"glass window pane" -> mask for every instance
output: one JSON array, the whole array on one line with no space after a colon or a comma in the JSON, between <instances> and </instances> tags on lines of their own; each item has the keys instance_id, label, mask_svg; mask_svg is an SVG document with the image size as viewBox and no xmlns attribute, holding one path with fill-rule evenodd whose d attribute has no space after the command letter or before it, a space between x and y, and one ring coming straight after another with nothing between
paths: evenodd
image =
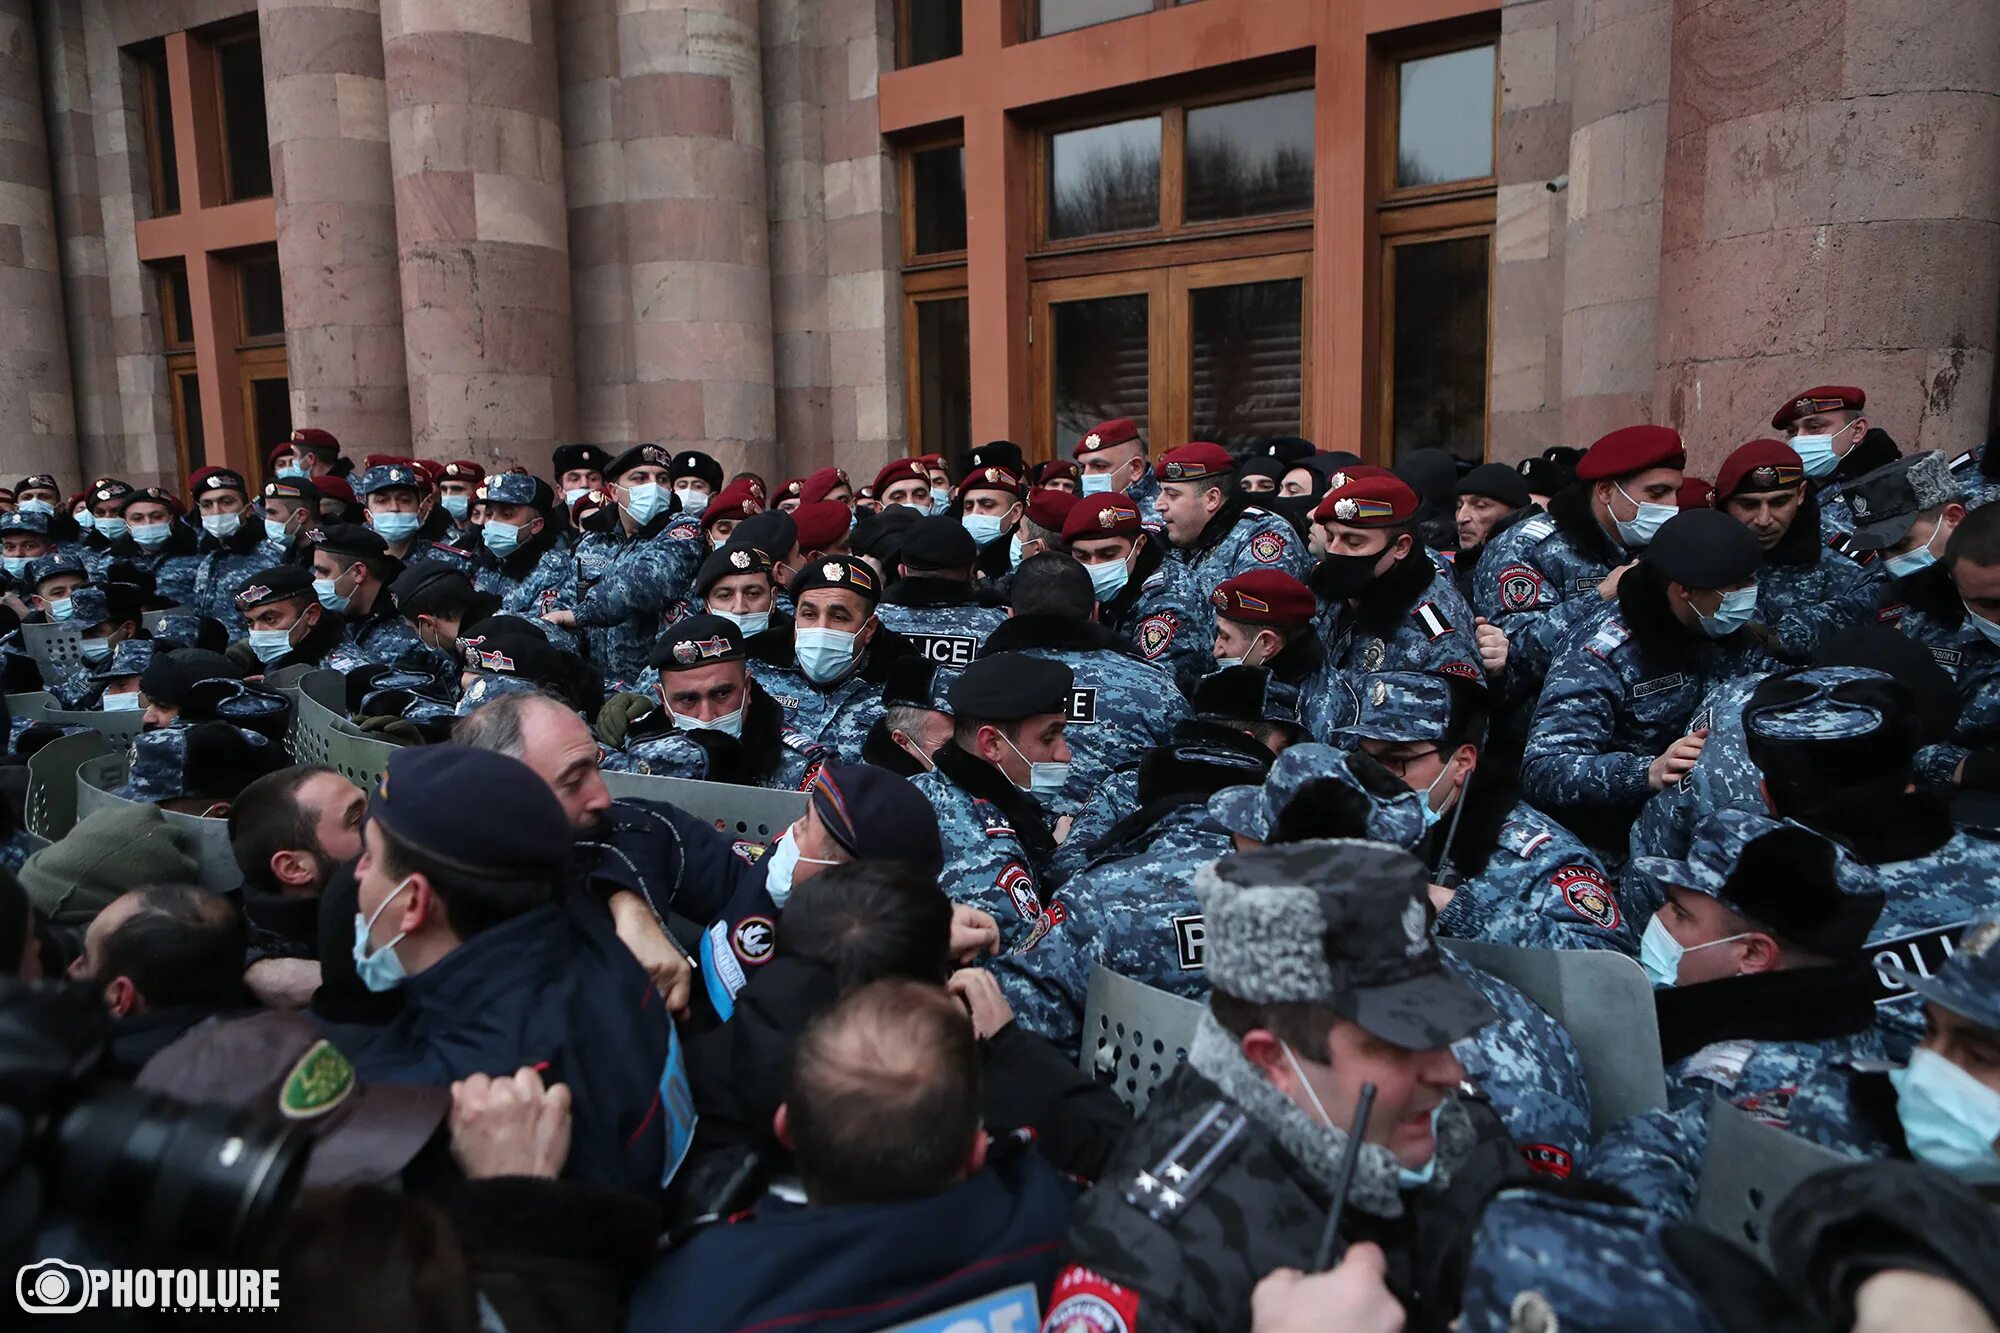
<instances>
[{"instance_id":1,"label":"glass window pane","mask_svg":"<svg viewBox=\"0 0 2000 1333\"><path fill-rule=\"evenodd\" d=\"M922 256L966 249L966 202L963 146L958 146L914 152L912 158L914 252Z\"/></svg>"},{"instance_id":2,"label":"glass window pane","mask_svg":"<svg viewBox=\"0 0 2000 1333\"><path fill-rule=\"evenodd\" d=\"M290 439L292 428L288 379L283 377L253 379L250 383L253 415L252 430L260 459L266 456L272 446Z\"/></svg>"},{"instance_id":3,"label":"glass window pane","mask_svg":"<svg viewBox=\"0 0 2000 1333\"><path fill-rule=\"evenodd\" d=\"M906 58L911 66L959 56L963 49L961 0L905 0L904 11Z\"/></svg>"},{"instance_id":4,"label":"glass window pane","mask_svg":"<svg viewBox=\"0 0 2000 1333\"><path fill-rule=\"evenodd\" d=\"M1224 105L1192 108L1187 112L1187 165L1185 221L1196 222L1307 210L1313 205L1314 98L1312 90L1301 90Z\"/></svg>"},{"instance_id":5,"label":"glass window pane","mask_svg":"<svg viewBox=\"0 0 2000 1333\"><path fill-rule=\"evenodd\" d=\"M1134 419L1142 434L1148 429L1150 398L1150 351L1148 297L1142 294L1066 302L1052 305L1054 386L1055 457L1068 458L1082 435L1098 423L1119 418Z\"/></svg>"},{"instance_id":6,"label":"glass window pane","mask_svg":"<svg viewBox=\"0 0 2000 1333\"><path fill-rule=\"evenodd\" d=\"M284 325L278 260L274 254L242 260L236 267L242 291L242 336L246 339L283 335Z\"/></svg>"},{"instance_id":7,"label":"glass window pane","mask_svg":"<svg viewBox=\"0 0 2000 1333\"><path fill-rule=\"evenodd\" d=\"M1303 282L1297 278L1195 289L1190 292L1192 363L1192 421L1194 437L1226 445L1247 445L1262 436L1302 434Z\"/></svg>"},{"instance_id":8,"label":"glass window pane","mask_svg":"<svg viewBox=\"0 0 2000 1333\"><path fill-rule=\"evenodd\" d=\"M192 346L192 326L191 297L187 272L184 264L176 263L162 268L161 276L166 327L163 332L163 341L170 347Z\"/></svg>"},{"instance_id":9,"label":"glass window pane","mask_svg":"<svg viewBox=\"0 0 2000 1333\"><path fill-rule=\"evenodd\" d=\"M1114 232L1157 229L1160 225L1160 117L1152 116L1051 135L1049 143L1049 203L1048 234L1051 240Z\"/></svg>"},{"instance_id":10,"label":"glass window pane","mask_svg":"<svg viewBox=\"0 0 2000 1333\"><path fill-rule=\"evenodd\" d=\"M1393 444L1397 461L1416 448L1439 447L1476 462L1484 460L1486 423L1489 237L1479 236L1394 247Z\"/></svg>"},{"instance_id":11,"label":"glass window pane","mask_svg":"<svg viewBox=\"0 0 2000 1333\"><path fill-rule=\"evenodd\" d=\"M218 45L217 54L231 200L267 197L272 194L269 140L266 120L260 39L251 37Z\"/></svg>"},{"instance_id":12,"label":"glass window pane","mask_svg":"<svg viewBox=\"0 0 2000 1333\"><path fill-rule=\"evenodd\" d=\"M150 104L144 122L151 159L159 165L152 186L161 216L180 212L180 197L168 75L163 50L142 58L142 83Z\"/></svg>"},{"instance_id":13,"label":"glass window pane","mask_svg":"<svg viewBox=\"0 0 2000 1333\"><path fill-rule=\"evenodd\" d=\"M1039 0L1036 36L1046 36L1150 11L1154 8L1154 0Z\"/></svg>"},{"instance_id":14,"label":"glass window pane","mask_svg":"<svg viewBox=\"0 0 2000 1333\"><path fill-rule=\"evenodd\" d=\"M187 444L187 457L198 467L205 458L205 436L202 419L198 374L190 372L179 376L178 381L182 426Z\"/></svg>"},{"instance_id":15,"label":"glass window pane","mask_svg":"<svg viewBox=\"0 0 2000 1333\"><path fill-rule=\"evenodd\" d=\"M1495 98L1495 48L1489 45L1401 63L1399 84L1397 187L1406 188L1491 176L1494 168Z\"/></svg>"},{"instance_id":16,"label":"glass window pane","mask_svg":"<svg viewBox=\"0 0 2000 1333\"><path fill-rule=\"evenodd\" d=\"M921 453L945 454L954 475L961 475L971 448L969 309L966 297L917 302L920 389L918 433Z\"/></svg>"}]
</instances>

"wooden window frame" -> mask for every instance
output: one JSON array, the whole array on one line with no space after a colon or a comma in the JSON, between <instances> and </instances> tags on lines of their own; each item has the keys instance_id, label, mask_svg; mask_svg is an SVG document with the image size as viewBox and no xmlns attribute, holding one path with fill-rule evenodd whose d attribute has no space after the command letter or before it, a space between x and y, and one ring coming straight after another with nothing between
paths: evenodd
<instances>
[{"instance_id":1,"label":"wooden window frame","mask_svg":"<svg viewBox=\"0 0 2000 1333\"><path fill-rule=\"evenodd\" d=\"M1118 114L1075 117L1049 123L1036 135L1031 204L1030 258L1104 251L1147 245L1160 245L1305 228L1304 248L1310 249L1314 205L1286 213L1261 214L1192 224L1185 222L1186 156L1186 120L1189 110L1232 104L1291 92L1315 90L1314 77L1304 74L1199 95L1149 101L1121 110ZM1160 217L1156 227L1060 239L1049 237L1053 137L1063 133L1148 117L1161 118L1160 185Z\"/></svg>"},{"instance_id":2,"label":"wooden window frame","mask_svg":"<svg viewBox=\"0 0 2000 1333\"><path fill-rule=\"evenodd\" d=\"M906 434L907 456L914 457L929 451L924 447L922 363L918 315L921 304L952 299L968 300L966 272L962 266L955 269L939 268L906 275L903 308Z\"/></svg>"},{"instance_id":3,"label":"wooden window frame","mask_svg":"<svg viewBox=\"0 0 2000 1333\"><path fill-rule=\"evenodd\" d=\"M177 217L182 210L180 202L171 212L167 208L165 194L167 175L162 144L174 133L172 124L161 126L157 109L161 100L159 81L168 78L164 50L149 44L132 54L140 86L138 95L144 154L147 162L149 195L152 217Z\"/></svg>"},{"instance_id":4,"label":"wooden window frame","mask_svg":"<svg viewBox=\"0 0 2000 1333\"><path fill-rule=\"evenodd\" d=\"M172 293L173 279L177 272L185 279L185 263L164 263L152 266L156 287L156 299L159 305L163 346L172 352L186 352L191 355L194 347L194 335L192 329L180 329Z\"/></svg>"},{"instance_id":5,"label":"wooden window frame","mask_svg":"<svg viewBox=\"0 0 2000 1333\"><path fill-rule=\"evenodd\" d=\"M1497 190L1498 135L1501 106L1501 83L1498 67L1499 33L1480 33L1397 48L1376 63L1376 105L1380 108L1379 127L1374 146L1377 206L1383 210L1488 195ZM1494 75L1493 141L1491 155L1495 170L1486 176L1417 187L1401 187L1396 184L1400 139L1400 66L1410 61L1445 55L1489 45L1493 49Z\"/></svg>"},{"instance_id":6,"label":"wooden window frame","mask_svg":"<svg viewBox=\"0 0 2000 1333\"><path fill-rule=\"evenodd\" d=\"M1057 37L1076 32L1085 31L1175 8L1181 0L1151 0L1148 7L1129 14L1048 34L1040 33L1041 8L1045 0L1024 0L1020 7L1022 16L1021 41L1041 40L1044 36Z\"/></svg>"},{"instance_id":7,"label":"wooden window frame","mask_svg":"<svg viewBox=\"0 0 2000 1333\"><path fill-rule=\"evenodd\" d=\"M909 14L915 4L958 4L960 0L895 0L894 20L894 52L895 68L899 70L918 67L912 57ZM942 60L958 58L963 55L963 36L961 32L961 49L956 55L940 57L920 63L927 64L937 63Z\"/></svg>"},{"instance_id":8,"label":"wooden window frame","mask_svg":"<svg viewBox=\"0 0 2000 1333\"><path fill-rule=\"evenodd\" d=\"M1410 228L1396 235L1384 235L1379 249L1379 288L1377 386L1379 407L1374 442L1374 460L1384 467L1394 465L1395 288L1394 271L1396 252L1405 247L1483 236L1487 243L1487 284L1488 290L1485 386L1483 424L1486 447L1490 451L1492 406L1491 371L1493 352L1494 271L1493 254L1494 223L1490 220L1436 229Z\"/></svg>"},{"instance_id":9,"label":"wooden window frame","mask_svg":"<svg viewBox=\"0 0 2000 1333\"><path fill-rule=\"evenodd\" d=\"M234 302L239 353L246 353L252 349L276 347L282 350L286 341L283 329L274 334L251 335L248 330L247 301L242 273L249 262L277 261L275 245L238 252L231 257L230 269L232 294Z\"/></svg>"},{"instance_id":10,"label":"wooden window frame","mask_svg":"<svg viewBox=\"0 0 2000 1333\"><path fill-rule=\"evenodd\" d=\"M169 392L170 426L176 452L180 481L183 486L197 464L194 460L185 412L182 380L190 376L196 377L198 394L200 373L193 350L171 353L166 359Z\"/></svg>"},{"instance_id":11,"label":"wooden window frame","mask_svg":"<svg viewBox=\"0 0 2000 1333\"><path fill-rule=\"evenodd\" d=\"M899 146L897 155L902 261L906 269L934 268L966 265L968 249L920 253L916 251L914 157L920 153L955 147L963 154L965 146L963 133L935 138L912 141Z\"/></svg>"},{"instance_id":12,"label":"wooden window frame","mask_svg":"<svg viewBox=\"0 0 2000 1333\"><path fill-rule=\"evenodd\" d=\"M276 346L256 346L240 351L237 361L237 371L240 408L246 436L260 457L259 472L263 467L262 458L271 443L259 439L256 431L257 421L254 388L256 382L273 379L289 379L288 363L281 340Z\"/></svg>"},{"instance_id":13,"label":"wooden window frame","mask_svg":"<svg viewBox=\"0 0 2000 1333\"><path fill-rule=\"evenodd\" d=\"M220 30L205 34L201 44L206 61L210 63L219 160L222 182L222 200L224 204L243 202L245 198L236 192L231 163L229 125L221 66L221 54L224 47L251 41L261 42L261 35L254 18L247 24L231 24ZM246 197L251 199L275 198L275 180L271 193Z\"/></svg>"}]
</instances>

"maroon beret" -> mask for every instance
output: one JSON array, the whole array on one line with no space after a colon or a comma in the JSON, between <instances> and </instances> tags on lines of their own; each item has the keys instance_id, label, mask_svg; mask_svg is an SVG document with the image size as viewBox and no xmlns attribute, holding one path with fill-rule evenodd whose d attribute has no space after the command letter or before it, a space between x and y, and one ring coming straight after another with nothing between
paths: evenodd
<instances>
[{"instance_id":1,"label":"maroon beret","mask_svg":"<svg viewBox=\"0 0 2000 1333\"><path fill-rule=\"evenodd\" d=\"M1858 387L1841 385L1822 385L1809 388L1789 399L1779 407L1772 417L1771 424L1774 429L1782 429L1792 422L1804 417L1832 411L1849 410L1859 411L1865 407L1866 393Z\"/></svg>"},{"instance_id":2,"label":"maroon beret","mask_svg":"<svg viewBox=\"0 0 2000 1333\"><path fill-rule=\"evenodd\" d=\"M1235 461L1223 446L1208 442L1192 442L1165 453L1155 467L1155 477L1166 482L1204 480L1232 475L1235 469Z\"/></svg>"},{"instance_id":3,"label":"maroon beret","mask_svg":"<svg viewBox=\"0 0 2000 1333\"><path fill-rule=\"evenodd\" d=\"M1029 490L1025 512L1030 523L1046 530L1059 533L1063 532L1066 520L1080 498L1076 494L1047 488Z\"/></svg>"},{"instance_id":4,"label":"maroon beret","mask_svg":"<svg viewBox=\"0 0 2000 1333\"><path fill-rule=\"evenodd\" d=\"M1414 490L1398 476L1386 470L1369 468L1335 473L1329 480L1329 488L1313 512L1314 519L1360 528L1391 527L1412 521L1421 503Z\"/></svg>"},{"instance_id":5,"label":"maroon beret","mask_svg":"<svg viewBox=\"0 0 2000 1333\"><path fill-rule=\"evenodd\" d=\"M1066 544L1080 539L1136 535L1144 531L1137 502L1123 493L1111 492L1077 497L1062 525L1061 534Z\"/></svg>"},{"instance_id":6,"label":"maroon beret","mask_svg":"<svg viewBox=\"0 0 2000 1333\"><path fill-rule=\"evenodd\" d=\"M844 469L836 467L818 469L803 480L798 493L802 502L811 503L824 500L832 490L844 485L851 485L850 480Z\"/></svg>"},{"instance_id":7,"label":"maroon beret","mask_svg":"<svg viewBox=\"0 0 2000 1333\"><path fill-rule=\"evenodd\" d=\"M1126 443L1140 441L1140 433L1134 420L1121 418L1103 422L1084 435L1073 449L1073 457L1077 458Z\"/></svg>"},{"instance_id":8,"label":"maroon beret","mask_svg":"<svg viewBox=\"0 0 2000 1333\"><path fill-rule=\"evenodd\" d=\"M1798 486L1806 479L1802 461L1792 447L1781 441L1766 438L1750 441L1729 454L1719 471L1714 490L1716 500L1726 500L1738 494L1773 492Z\"/></svg>"},{"instance_id":9,"label":"maroon beret","mask_svg":"<svg viewBox=\"0 0 2000 1333\"><path fill-rule=\"evenodd\" d=\"M1678 432L1668 427L1653 425L1635 425L1612 431L1593 443L1578 463L1575 472L1577 480L1589 482L1622 477L1657 467L1684 469L1686 462L1685 449Z\"/></svg>"},{"instance_id":10,"label":"maroon beret","mask_svg":"<svg viewBox=\"0 0 2000 1333\"><path fill-rule=\"evenodd\" d=\"M1275 569L1259 569L1238 575L1221 583L1210 598L1217 615L1239 623L1285 627L1299 627L1310 623L1316 611L1316 599L1310 589L1290 574Z\"/></svg>"},{"instance_id":11,"label":"maroon beret","mask_svg":"<svg viewBox=\"0 0 2000 1333\"><path fill-rule=\"evenodd\" d=\"M840 502L821 499L801 503L790 515L797 529L799 549L806 552L824 551L850 532L852 513L848 506Z\"/></svg>"},{"instance_id":12,"label":"maroon beret","mask_svg":"<svg viewBox=\"0 0 2000 1333\"><path fill-rule=\"evenodd\" d=\"M997 466L988 466L973 470L958 486L957 495L961 499L968 493L975 490L1000 490L1019 498L1023 495L1022 481L1018 475L1006 468Z\"/></svg>"}]
</instances>

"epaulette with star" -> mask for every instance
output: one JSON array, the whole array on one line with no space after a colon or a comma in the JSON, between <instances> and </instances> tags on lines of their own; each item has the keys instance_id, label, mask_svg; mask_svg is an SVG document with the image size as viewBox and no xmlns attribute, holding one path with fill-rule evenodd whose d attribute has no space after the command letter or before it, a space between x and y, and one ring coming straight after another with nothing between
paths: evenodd
<instances>
[{"instance_id":1,"label":"epaulette with star","mask_svg":"<svg viewBox=\"0 0 2000 1333\"><path fill-rule=\"evenodd\" d=\"M1246 1112L1226 1101L1212 1101L1188 1132L1153 1166L1135 1173L1125 1184L1122 1195L1126 1203L1142 1211L1155 1223L1168 1224L1184 1212L1243 1141L1248 1124Z\"/></svg>"}]
</instances>

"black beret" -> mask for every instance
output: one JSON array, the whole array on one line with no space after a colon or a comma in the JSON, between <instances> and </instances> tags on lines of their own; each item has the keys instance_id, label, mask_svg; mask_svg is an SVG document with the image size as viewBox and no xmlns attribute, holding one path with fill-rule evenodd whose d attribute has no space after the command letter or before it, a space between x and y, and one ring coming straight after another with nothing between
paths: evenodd
<instances>
[{"instance_id":1,"label":"black beret","mask_svg":"<svg viewBox=\"0 0 2000 1333\"><path fill-rule=\"evenodd\" d=\"M388 591L398 613L404 616L412 616L428 610L434 598L440 593L457 592L462 596L473 591L473 584L460 569L442 561L422 560L407 567L389 586Z\"/></svg>"},{"instance_id":2,"label":"black beret","mask_svg":"<svg viewBox=\"0 0 2000 1333\"><path fill-rule=\"evenodd\" d=\"M173 652L156 654L141 676L141 690L153 702L177 708L195 685L203 680L218 679L237 682L243 675L241 668L222 654L199 649L184 649Z\"/></svg>"},{"instance_id":3,"label":"black beret","mask_svg":"<svg viewBox=\"0 0 2000 1333\"><path fill-rule=\"evenodd\" d=\"M479 638L465 640L463 644L465 667L473 671L512 676L550 686L561 686L569 680L573 668L570 656L554 646L542 634L505 628L489 631L483 626Z\"/></svg>"},{"instance_id":4,"label":"black beret","mask_svg":"<svg viewBox=\"0 0 2000 1333\"><path fill-rule=\"evenodd\" d=\"M1665 578L1694 589L1711 589L1742 583L1753 578L1762 563L1762 551L1756 538L1745 525L1726 514L1712 509L1691 509L1680 512L1665 523L1643 553L1643 560Z\"/></svg>"},{"instance_id":5,"label":"black beret","mask_svg":"<svg viewBox=\"0 0 2000 1333\"><path fill-rule=\"evenodd\" d=\"M730 545L747 546L763 552L775 561L789 555L798 542L797 525L789 514L774 509L743 518L731 532Z\"/></svg>"},{"instance_id":6,"label":"black beret","mask_svg":"<svg viewBox=\"0 0 2000 1333\"><path fill-rule=\"evenodd\" d=\"M877 557L887 567L899 561L903 542L911 528L926 517L915 508L902 504L893 504L878 513L864 516L856 526L848 542L854 554Z\"/></svg>"},{"instance_id":7,"label":"black beret","mask_svg":"<svg viewBox=\"0 0 2000 1333\"><path fill-rule=\"evenodd\" d=\"M662 446L652 443L642 443L629 448L610 461L601 471L608 481L640 466L672 467L673 454Z\"/></svg>"},{"instance_id":8,"label":"black beret","mask_svg":"<svg viewBox=\"0 0 2000 1333\"><path fill-rule=\"evenodd\" d=\"M880 598L880 581L874 570L859 558L841 555L819 555L805 561L793 579L788 591L795 604L806 594L816 590L832 588L856 592L872 605Z\"/></svg>"},{"instance_id":9,"label":"black beret","mask_svg":"<svg viewBox=\"0 0 2000 1333\"><path fill-rule=\"evenodd\" d=\"M754 547L740 544L732 538L725 546L709 554L699 568L695 582L696 594L703 597L723 578L744 574L759 573L769 576L773 568L773 561L770 555Z\"/></svg>"},{"instance_id":10,"label":"black beret","mask_svg":"<svg viewBox=\"0 0 2000 1333\"><path fill-rule=\"evenodd\" d=\"M929 570L962 569L973 565L978 553L977 543L960 520L946 515L920 517L903 535L899 557L900 562L916 569Z\"/></svg>"},{"instance_id":11,"label":"black beret","mask_svg":"<svg viewBox=\"0 0 2000 1333\"><path fill-rule=\"evenodd\" d=\"M1487 497L1499 500L1515 509L1531 503L1530 484L1520 471L1500 463L1484 463L1474 468L1456 484L1454 494L1461 497L1471 495Z\"/></svg>"},{"instance_id":12,"label":"black beret","mask_svg":"<svg viewBox=\"0 0 2000 1333\"><path fill-rule=\"evenodd\" d=\"M381 536L369 527L353 524L338 523L325 526L309 535L314 547L334 554L360 559L384 559L387 555L387 547Z\"/></svg>"},{"instance_id":13,"label":"black beret","mask_svg":"<svg viewBox=\"0 0 2000 1333\"><path fill-rule=\"evenodd\" d=\"M1525 459L1517 465L1517 471L1530 492L1551 496L1573 485L1576 480L1573 467L1544 457Z\"/></svg>"},{"instance_id":14,"label":"black beret","mask_svg":"<svg viewBox=\"0 0 2000 1333\"><path fill-rule=\"evenodd\" d=\"M972 450L969 456L966 471L967 477L984 467L997 467L1005 469L1019 478L1025 471L1024 455L1020 446L1012 441L1002 439L988 442Z\"/></svg>"},{"instance_id":15,"label":"black beret","mask_svg":"<svg viewBox=\"0 0 2000 1333\"><path fill-rule=\"evenodd\" d=\"M567 471L580 470L593 470L602 473L611 460L610 453L594 444L567 444L554 448L552 455L552 465L557 478Z\"/></svg>"},{"instance_id":16,"label":"black beret","mask_svg":"<svg viewBox=\"0 0 2000 1333\"><path fill-rule=\"evenodd\" d=\"M311 571L299 565L280 565L261 570L244 581L235 595L235 604L240 611L246 612L257 607L314 595Z\"/></svg>"},{"instance_id":17,"label":"black beret","mask_svg":"<svg viewBox=\"0 0 2000 1333\"><path fill-rule=\"evenodd\" d=\"M454 743L398 749L391 757L368 802L368 818L402 842L452 869L514 881L558 876L570 860L572 835L566 815L549 786L519 759ZM465 818L467 810L478 811L479 819Z\"/></svg>"},{"instance_id":18,"label":"black beret","mask_svg":"<svg viewBox=\"0 0 2000 1333\"><path fill-rule=\"evenodd\" d=\"M934 879L944 871L944 852L934 807L909 780L884 768L868 764L829 765L818 771L808 795L829 835L857 859L895 860L910 863Z\"/></svg>"},{"instance_id":19,"label":"black beret","mask_svg":"<svg viewBox=\"0 0 2000 1333\"><path fill-rule=\"evenodd\" d=\"M893 660L887 669L882 698L885 707L910 707L943 711L943 701L939 696L937 676L943 669L940 664L921 654L910 654Z\"/></svg>"},{"instance_id":20,"label":"black beret","mask_svg":"<svg viewBox=\"0 0 2000 1333\"><path fill-rule=\"evenodd\" d=\"M980 658L964 670L952 684L947 695L954 716L981 722L1008 722L1048 714L1067 714L1075 676L1064 663L1017 652L1003 652Z\"/></svg>"},{"instance_id":21,"label":"black beret","mask_svg":"<svg viewBox=\"0 0 2000 1333\"><path fill-rule=\"evenodd\" d=\"M746 642L740 628L732 621L722 616L704 613L685 617L668 628L657 641L649 657L650 664L663 673L693 669L721 663L744 661L747 657Z\"/></svg>"},{"instance_id":22,"label":"black beret","mask_svg":"<svg viewBox=\"0 0 2000 1333\"><path fill-rule=\"evenodd\" d=\"M722 487L723 470L719 461L704 452L693 450L686 450L674 454L669 468L670 480L677 480L683 477L691 477L705 482L712 488L718 490Z\"/></svg>"}]
</instances>

